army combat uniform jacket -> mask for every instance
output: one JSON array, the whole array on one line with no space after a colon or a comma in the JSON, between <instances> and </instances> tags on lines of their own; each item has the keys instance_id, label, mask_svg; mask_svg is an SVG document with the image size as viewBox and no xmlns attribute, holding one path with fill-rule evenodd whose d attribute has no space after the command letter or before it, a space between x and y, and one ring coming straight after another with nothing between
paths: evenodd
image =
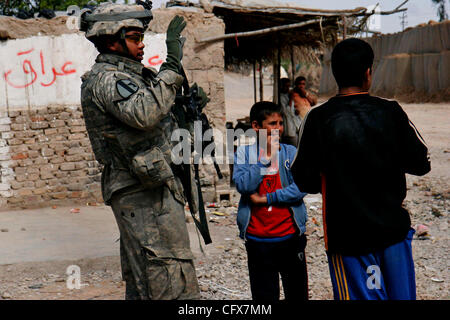
<instances>
[{"instance_id":1,"label":"army combat uniform jacket","mask_svg":"<svg viewBox=\"0 0 450 320\"><path fill-rule=\"evenodd\" d=\"M81 99L85 121L92 147L98 162L103 165L102 178L102 192L105 203L111 205L121 234L121 251L122 273L127 285L127 299L189 299L198 298L198 287L184 214L185 198L180 180L174 172L170 157L171 149L170 137L173 130L177 128L174 116L170 112L175 100L176 93L183 81L183 77L170 70L164 70L158 73L152 69L146 68L140 63L122 56L111 54L100 54L91 70L82 76ZM143 171L148 174L147 184L139 175L139 163L138 159L145 159L140 163L146 166Z\"/></svg>"},{"instance_id":2,"label":"army combat uniform jacket","mask_svg":"<svg viewBox=\"0 0 450 320\"><path fill-rule=\"evenodd\" d=\"M122 56L111 54L100 54L91 70L82 77L83 83L81 89L81 101L89 136L97 161L104 165L102 177L102 192L105 203L109 204L112 194L116 191L139 183L138 179L130 173L129 163L134 155L141 150L154 146L161 146L166 150L170 145L170 135L175 126L170 110L175 100L176 91L181 85L184 77L168 69L157 74L154 69L145 68L142 64Z\"/></svg>"}]
</instances>

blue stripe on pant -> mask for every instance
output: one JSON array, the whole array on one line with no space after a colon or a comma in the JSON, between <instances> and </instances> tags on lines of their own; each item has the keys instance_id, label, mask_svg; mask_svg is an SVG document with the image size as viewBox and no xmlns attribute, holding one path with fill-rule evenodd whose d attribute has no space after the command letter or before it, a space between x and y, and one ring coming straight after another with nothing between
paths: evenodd
<instances>
[{"instance_id":1,"label":"blue stripe on pant","mask_svg":"<svg viewBox=\"0 0 450 320\"><path fill-rule=\"evenodd\" d=\"M416 300L416 293L415 274L411 243L415 230L411 228L405 240L395 244L377 252L361 256L345 256L338 254L328 254L328 260L334 296L334 300Z\"/></svg>"}]
</instances>

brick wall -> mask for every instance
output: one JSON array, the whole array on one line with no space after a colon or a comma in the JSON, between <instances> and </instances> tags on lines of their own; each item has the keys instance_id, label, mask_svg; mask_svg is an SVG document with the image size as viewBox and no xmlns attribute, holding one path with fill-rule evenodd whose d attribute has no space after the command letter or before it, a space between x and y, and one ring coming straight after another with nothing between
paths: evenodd
<instances>
[{"instance_id":1,"label":"brick wall","mask_svg":"<svg viewBox=\"0 0 450 320\"><path fill-rule=\"evenodd\" d=\"M1 125L0 154L1 176L0 191L2 208L25 208L55 204L80 203L101 201L100 182L100 171L97 163L94 158L84 123L81 106L66 107L60 106L50 106L37 110L11 111L2 114L0 120Z\"/></svg>"}]
</instances>

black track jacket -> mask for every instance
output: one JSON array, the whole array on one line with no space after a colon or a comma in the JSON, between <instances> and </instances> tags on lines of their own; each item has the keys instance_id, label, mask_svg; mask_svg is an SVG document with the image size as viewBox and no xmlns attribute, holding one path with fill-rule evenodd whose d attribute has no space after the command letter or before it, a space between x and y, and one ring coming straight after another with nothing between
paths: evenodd
<instances>
[{"instance_id":1,"label":"black track jacket","mask_svg":"<svg viewBox=\"0 0 450 320\"><path fill-rule=\"evenodd\" d=\"M406 184L405 173L416 175L423 175L430 171L430 163L427 148L421 136L398 103L365 94L337 96L310 111L301 127L297 157L292 168L294 179L300 190L309 193L322 192L325 241L326 250L330 253L338 253L346 255L361 255L373 252L404 240L410 228L409 212L401 206L406 194Z\"/></svg>"}]
</instances>

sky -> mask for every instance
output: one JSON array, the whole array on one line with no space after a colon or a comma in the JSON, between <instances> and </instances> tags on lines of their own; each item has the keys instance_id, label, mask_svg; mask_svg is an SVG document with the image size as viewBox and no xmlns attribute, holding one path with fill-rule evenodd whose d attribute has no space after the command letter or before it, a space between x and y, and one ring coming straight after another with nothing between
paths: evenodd
<instances>
[{"instance_id":1,"label":"sky","mask_svg":"<svg viewBox=\"0 0 450 320\"><path fill-rule=\"evenodd\" d=\"M403 2L405 0L277 0L278 3L287 3L296 5L302 7L322 9L352 9L363 6L366 7L379 3L382 11L388 11L393 9ZM404 7L408 8L406 20L406 27L412 27L422 23L426 23L430 20L438 21L437 11L431 0L410 0ZM402 31L401 20L401 13L397 13L389 16L381 16L379 22L380 31L383 33L392 33ZM153 7L156 8L166 4L166 0L153 0ZM191 2L198 2L198 0L191 0ZM131 0L130 3L135 1Z\"/></svg>"}]
</instances>

